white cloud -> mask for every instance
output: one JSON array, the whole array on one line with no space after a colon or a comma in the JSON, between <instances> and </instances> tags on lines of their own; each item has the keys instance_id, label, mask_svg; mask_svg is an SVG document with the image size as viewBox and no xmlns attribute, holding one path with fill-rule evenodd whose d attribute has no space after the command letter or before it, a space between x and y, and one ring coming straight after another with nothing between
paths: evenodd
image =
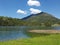
<instances>
[{"instance_id":1,"label":"white cloud","mask_svg":"<svg viewBox=\"0 0 60 45\"><path fill-rule=\"evenodd\" d=\"M17 12L19 14L27 14L27 12L20 9L18 9Z\"/></svg>"},{"instance_id":2,"label":"white cloud","mask_svg":"<svg viewBox=\"0 0 60 45\"><path fill-rule=\"evenodd\" d=\"M38 9L30 8L31 14L35 14L43 12L42 11Z\"/></svg>"},{"instance_id":3,"label":"white cloud","mask_svg":"<svg viewBox=\"0 0 60 45\"><path fill-rule=\"evenodd\" d=\"M28 0L27 3L29 6L40 6L40 2L36 0Z\"/></svg>"}]
</instances>

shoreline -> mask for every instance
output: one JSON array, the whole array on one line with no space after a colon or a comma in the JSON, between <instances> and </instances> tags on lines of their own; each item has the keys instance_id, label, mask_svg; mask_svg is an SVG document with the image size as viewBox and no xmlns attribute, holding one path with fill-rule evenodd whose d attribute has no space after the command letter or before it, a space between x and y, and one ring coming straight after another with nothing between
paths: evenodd
<instances>
[{"instance_id":1,"label":"shoreline","mask_svg":"<svg viewBox=\"0 0 60 45\"><path fill-rule=\"evenodd\" d=\"M36 33L53 33L54 34L59 33L60 35L60 30L30 30L27 32Z\"/></svg>"}]
</instances>

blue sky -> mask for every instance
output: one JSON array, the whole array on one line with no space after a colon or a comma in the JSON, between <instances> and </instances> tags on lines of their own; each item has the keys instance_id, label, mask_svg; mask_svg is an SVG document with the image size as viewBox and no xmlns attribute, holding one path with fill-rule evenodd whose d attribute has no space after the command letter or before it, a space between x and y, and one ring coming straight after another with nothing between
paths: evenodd
<instances>
[{"instance_id":1,"label":"blue sky","mask_svg":"<svg viewBox=\"0 0 60 45\"><path fill-rule=\"evenodd\" d=\"M41 12L41 11L49 13L58 18L60 18L60 0L0 0L0 16L4 16L16 18L22 18L28 16L28 15ZM35 1L35 2L34 3L34 1Z\"/></svg>"}]
</instances>

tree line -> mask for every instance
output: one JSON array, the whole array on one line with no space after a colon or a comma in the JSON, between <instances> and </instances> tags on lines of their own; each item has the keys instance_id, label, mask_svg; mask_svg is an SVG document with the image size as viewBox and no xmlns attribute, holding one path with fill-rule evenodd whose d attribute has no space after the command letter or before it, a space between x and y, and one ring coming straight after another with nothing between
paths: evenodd
<instances>
[{"instance_id":1,"label":"tree line","mask_svg":"<svg viewBox=\"0 0 60 45\"><path fill-rule=\"evenodd\" d=\"M1 16L0 19L0 26L39 26L43 25L46 26L50 26L54 24L50 21L47 21L43 23L37 22L30 22L19 19L16 18L6 17ZM60 21L57 23L60 24Z\"/></svg>"}]
</instances>

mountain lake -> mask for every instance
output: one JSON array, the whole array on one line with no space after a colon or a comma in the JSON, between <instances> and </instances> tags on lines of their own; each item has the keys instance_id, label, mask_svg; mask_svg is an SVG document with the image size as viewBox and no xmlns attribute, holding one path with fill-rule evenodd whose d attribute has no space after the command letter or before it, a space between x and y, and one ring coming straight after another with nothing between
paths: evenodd
<instances>
[{"instance_id":1,"label":"mountain lake","mask_svg":"<svg viewBox=\"0 0 60 45\"><path fill-rule=\"evenodd\" d=\"M34 27L21 26L0 26L0 41L10 40L15 39L28 38L30 38L30 35L29 37L27 32L26 34L25 31L31 29L35 29L33 28L39 29L39 26L38 28ZM56 27L51 28L55 30L60 30L60 26L56 26ZM49 29L50 29L50 28L49 27Z\"/></svg>"}]
</instances>

